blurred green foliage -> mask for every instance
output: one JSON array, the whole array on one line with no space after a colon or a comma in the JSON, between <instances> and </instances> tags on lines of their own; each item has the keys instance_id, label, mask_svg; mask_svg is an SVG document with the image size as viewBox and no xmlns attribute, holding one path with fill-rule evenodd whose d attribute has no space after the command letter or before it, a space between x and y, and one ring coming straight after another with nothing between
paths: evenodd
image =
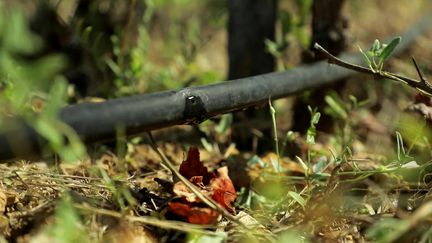
<instances>
[{"instance_id":1,"label":"blurred green foliage","mask_svg":"<svg viewBox=\"0 0 432 243\"><path fill-rule=\"evenodd\" d=\"M186 87L192 85L207 84L222 80L222 75L215 71L203 68L198 59L200 51L212 37L207 29L216 30L225 28L226 14L224 10L225 6L215 1L180 0L172 1L162 1L146 0L143 18L138 20L138 34L135 47L121 49L119 38L123 33L119 33L111 38L114 48L114 58L109 58L105 60L116 76L115 84L117 88L116 96L121 96L139 93ZM191 12L190 16L184 12Z\"/></svg>"},{"instance_id":2,"label":"blurred green foliage","mask_svg":"<svg viewBox=\"0 0 432 243\"><path fill-rule=\"evenodd\" d=\"M73 206L73 203L69 195L65 195L61 200L58 205L55 212L54 219L54 223L46 227L45 231L47 236L51 237L50 240L61 243L86 242L89 240L88 237L89 232L86 232L85 228L82 223L79 215L77 211Z\"/></svg>"},{"instance_id":3,"label":"blurred green foliage","mask_svg":"<svg viewBox=\"0 0 432 243\"><path fill-rule=\"evenodd\" d=\"M57 116L58 109L65 104L67 96L67 81L59 74L66 62L62 55L55 54L29 60L25 57L38 51L44 44L42 40L30 31L27 24L28 22L24 14L18 9L1 6L0 19L0 78L1 82L0 99L0 125L11 116L16 116L21 117L47 140L51 148L60 155L63 160L68 161L73 161L83 157L85 153L85 149L74 131L64 124L58 121ZM40 112L36 112L32 102L36 97L45 101L45 108ZM0 126L0 129L8 129L8 127Z\"/></svg>"},{"instance_id":4,"label":"blurred green foliage","mask_svg":"<svg viewBox=\"0 0 432 243\"><path fill-rule=\"evenodd\" d=\"M289 10L285 9L280 9L278 15L279 27L275 41L266 40L266 45L268 52L269 52L278 59L278 69L281 70L287 69L290 65L283 60L289 53L290 48L296 40L302 48L308 48L310 39L307 33L308 23L311 13L312 0L297 0L292 2L293 6Z\"/></svg>"},{"instance_id":5,"label":"blurred green foliage","mask_svg":"<svg viewBox=\"0 0 432 243\"><path fill-rule=\"evenodd\" d=\"M106 97L116 97L154 91L186 87L192 85L206 84L222 80L221 72L216 72L203 67L197 57L201 50L208 42L214 30L224 29L226 17L225 5L214 1L201 2L196 0L166 1L142 0L133 2L137 11L144 10L143 14L124 13L133 27L129 28L113 23L114 34L101 32L100 20L96 19L103 4L109 2L107 13L115 15L116 6L120 3L101 0L91 3L86 17L77 11L61 26L69 31L65 37L64 29L54 33L75 42L74 47L83 52L79 54L78 65L68 50L56 49L52 52L50 40L37 35L30 30L29 14L17 5L2 3L0 17L0 107L0 125L4 124L5 118L12 116L21 117L48 141L49 150L55 150L64 161L73 161L85 157L86 151L75 132L57 119L57 111L67 103L69 88L78 86L69 86L62 73L80 70L86 72L90 81L90 88L105 89ZM37 7L48 8L52 7L48 1L41 1ZM42 101L42 107L36 107L34 100ZM103 79L113 79L109 87ZM200 14L185 14L185 11L191 11ZM55 28L48 25L43 28ZM88 82L81 79L77 82ZM204 13L203 9L210 10Z\"/></svg>"}]
</instances>

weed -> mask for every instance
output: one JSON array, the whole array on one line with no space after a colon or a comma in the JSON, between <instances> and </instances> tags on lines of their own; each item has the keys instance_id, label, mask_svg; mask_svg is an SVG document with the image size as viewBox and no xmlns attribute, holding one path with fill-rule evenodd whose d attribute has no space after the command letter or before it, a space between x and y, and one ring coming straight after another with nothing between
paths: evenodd
<instances>
[{"instance_id":1,"label":"weed","mask_svg":"<svg viewBox=\"0 0 432 243\"><path fill-rule=\"evenodd\" d=\"M48 141L49 148L59 154L63 161L75 161L85 157L86 151L80 140L73 129L57 120L57 111L65 104L67 97L67 83L64 77L58 75L65 63L64 58L60 55L55 54L30 61L25 61L25 55L35 54L44 44L40 38L32 33L26 24L27 20L23 13L17 9L8 12L2 7L0 18L0 39L2 40L0 46L0 79L3 80L4 87L0 90L0 105L2 108L0 115L0 119L4 126L13 126L17 124L5 123L11 115L23 118L25 122L35 129L40 135ZM40 108L35 107L33 102L36 98L43 100L43 110L37 113L33 111Z\"/></svg>"},{"instance_id":2,"label":"weed","mask_svg":"<svg viewBox=\"0 0 432 243\"><path fill-rule=\"evenodd\" d=\"M81 221L80 216L77 211L73 206L70 196L66 194L62 198L60 202L57 206L54 218L54 223L44 230L51 236L53 241L57 242L66 243L71 243L79 241L85 242L88 240L86 236L87 236L89 232L86 232L85 228Z\"/></svg>"},{"instance_id":3,"label":"weed","mask_svg":"<svg viewBox=\"0 0 432 243\"><path fill-rule=\"evenodd\" d=\"M292 44L293 37L304 48L308 48L310 40L306 30L307 25L307 21L310 16L310 11L312 4L312 0L298 0L293 2L294 4L293 9L297 10L296 12L283 9L279 11L278 16L280 24L280 28L275 41L265 40L267 51L277 58L278 64L278 70L284 70L288 69L289 65L284 59L289 53L289 49Z\"/></svg>"},{"instance_id":4,"label":"weed","mask_svg":"<svg viewBox=\"0 0 432 243\"><path fill-rule=\"evenodd\" d=\"M395 49L397 45L401 42L401 37L397 37L392 40L391 40L389 44L381 44L379 40L376 39L373 44L367 52L368 53L364 52L359 46L359 49L363 56L370 69L374 72L379 73L381 73L383 69L384 63L390 56Z\"/></svg>"}]
</instances>

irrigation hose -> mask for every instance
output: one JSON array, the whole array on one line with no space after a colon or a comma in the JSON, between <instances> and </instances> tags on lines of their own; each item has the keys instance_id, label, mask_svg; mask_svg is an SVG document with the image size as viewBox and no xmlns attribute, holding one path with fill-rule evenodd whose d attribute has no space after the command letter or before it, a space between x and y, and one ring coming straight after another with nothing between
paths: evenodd
<instances>
[{"instance_id":1,"label":"irrigation hose","mask_svg":"<svg viewBox=\"0 0 432 243\"><path fill-rule=\"evenodd\" d=\"M67 106L61 109L59 113L59 119L73 128L85 143L115 139L119 128L123 129L125 134L132 135L179 124L196 124L208 118L216 115L235 111L267 102L269 98L277 99L289 96L310 89L319 87L350 76L356 72L329 64L325 60L312 64L299 66L283 72L277 72L202 86L144 94L110 100L100 103L84 103ZM5 162L14 159L27 159L39 156L46 141L24 122L17 118L6 121L7 131L0 133L0 161ZM432 14L427 14L405 32L400 34L402 42L395 51L395 54L399 54L407 49L417 37L423 34L432 27ZM359 65L363 64L363 57L359 54L344 53L338 57L348 62Z\"/></svg>"}]
</instances>

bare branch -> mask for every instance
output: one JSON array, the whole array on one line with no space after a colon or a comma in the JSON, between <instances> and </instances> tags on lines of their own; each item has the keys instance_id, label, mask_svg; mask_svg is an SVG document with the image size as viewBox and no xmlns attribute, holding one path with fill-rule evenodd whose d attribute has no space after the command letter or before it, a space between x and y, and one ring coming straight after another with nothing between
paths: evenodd
<instances>
[{"instance_id":1,"label":"bare branch","mask_svg":"<svg viewBox=\"0 0 432 243\"><path fill-rule=\"evenodd\" d=\"M428 96L432 97L432 85L426 81L423 77L414 59L414 64L421 79L420 81L418 80L399 75L384 71L380 72L376 72L368 68L350 63L342 60L331 54L321 46L317 43L315 43L314 48L324 55L327 59L329 64L333 64L355 71L363 73L370 74L376 77L390 79L395 81L402 82L418 90L422 93Z\"/></svg>"}]
</instances>

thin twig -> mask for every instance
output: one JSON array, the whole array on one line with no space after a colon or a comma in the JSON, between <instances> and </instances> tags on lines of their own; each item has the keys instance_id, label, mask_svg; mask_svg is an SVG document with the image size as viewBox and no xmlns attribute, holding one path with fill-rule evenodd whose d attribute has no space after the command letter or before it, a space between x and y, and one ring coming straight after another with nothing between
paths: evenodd
<instances>
[{"instance_id":1,"label":"thin twig","mask_svg":"<svg viewBox=\"0 0 432 243\"><path fill-rule=\"evenodd\" d=\"M148 135L150 139L152 148L158 155L162 159L162 164L166 166L171 172L175 176L187 187L204 203L212 209L217 211L227 218L241 226L247 229L249 228L242 223L239 219L235 217L224 208L217 203L212 199L201 193L198 188L183 176L180 173L165 155L165 154L161 152L158 148L154 139L150 131Z\"/></svg>"},{"instance_id":2,"label":"thin twig","mask_svg":"<svg viewBox=\"0 0 432 243\"><path fill-rule=\"evenodd\" d=\"M432 97L432 85L424 79L418 80L399 75L384 71L378 72L362 66L346 62L342 60L331 54L321 46L317 43L315 43L314 48L323 54L328 59L328 63L337 65L354 71L373 75L376 77L385 78L405 83L410 86L418 90L422 93L428 96ZM422 78L421 73L420 75L419 69L417 69L421 78ZM418 68L416 64L416 68Z\"/></svg>"},{"instance_id":3,"label":"thin twig","mask_svg":"<svg viewBox=\"0 0 432 243\"><path fill-rule=\"evenodd\" d=\"M92 207L88 205L78 204L73 204L74 207L78 209L87 211L95 213L100 215L104 215L117 218L121 218L131 222L141 223L167 229L172 229L181 231L186 232L198 233L207 235L220 236L221 234L216 232L205 230L205 229L213 227L208 225L198 225L186 223L178 221L166 220L161 220L154 217L144 216L130 216L122 214L118 212L105 209Z\"/></svg>"},{"instance_id":4,"label":"thin twig","mask_svg":"<svg viewBox=\"0 0 432 243\"><path fill-rule=\"evenodd\" d=\"M14 217L24 217L33 216L43 211L44 210L49 210L49 208L54 208L54 201L50 200L43 202L30 209L22 211L23 210L13 212L9 212L8 215L9 218Z\"/></svg>"}]
</instances>

